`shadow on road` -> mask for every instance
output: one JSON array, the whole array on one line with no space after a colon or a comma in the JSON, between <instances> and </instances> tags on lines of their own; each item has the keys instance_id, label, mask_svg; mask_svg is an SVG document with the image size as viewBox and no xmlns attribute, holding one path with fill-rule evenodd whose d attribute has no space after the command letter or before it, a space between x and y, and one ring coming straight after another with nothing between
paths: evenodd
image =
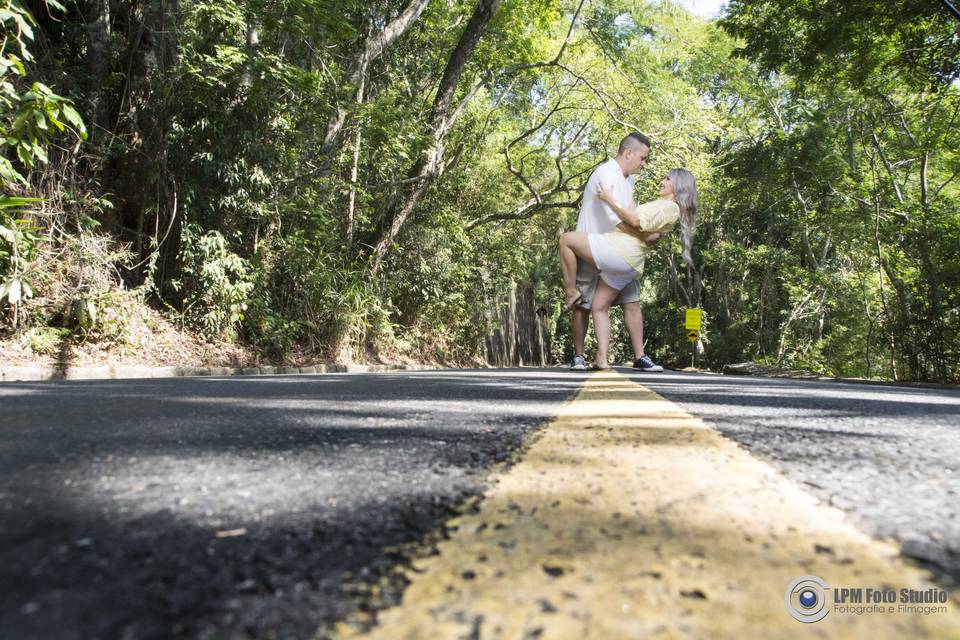
<instances>
[{"instance_id":1,"label":"shadow on road","mask_svg":"<svg viewBox=\"0 0 960 640\"><path fill-rule=\"evenodd\" d=\"M26 383L0 387L0 628L15 638L312 637L318 628L342 618L357 607L355 586L387 580L402 556L396 548L428 538L464 499L481 491L487 471L521 446L526 435L552 416L583 379L547 371L493 372L389 374L385 375ZM381 599L398 598L400 583L382 591Z\"/></svg>"}]
</instances>

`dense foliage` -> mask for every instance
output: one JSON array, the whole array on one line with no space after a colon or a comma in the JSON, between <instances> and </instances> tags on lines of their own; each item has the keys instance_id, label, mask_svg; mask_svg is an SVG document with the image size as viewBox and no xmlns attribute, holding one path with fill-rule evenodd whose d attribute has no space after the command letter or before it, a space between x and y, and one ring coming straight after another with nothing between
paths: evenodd
<instances>
[{"instance_id":1,"label":"dense foliage","mask_svg":"<svg viewBox=\"0 0 960 640\"><path fill-rule=\"evenodd\" d=\"M685 306L703 306L707 315L702 356L709 365L755 359L842 375L908 379L960 379L960 235L959 36L936 2L732 0L719 24L698 19L670 2L575 0L222 0L79 0L73 2L1 0L4 40L1 93L0 303L6 310L0 329L10 336L43 330L123 343L122 319L148 303L212 340L237 340L277 359L299 354L344 359L403 353L464 363L478 356L513 283L522 283L547 315L557 359L569 357L569 318L560 312L556 237L574 224L584 180L628 130L640 130L656 141L650 163L639 179L638 199L654 197L656 177L673 166L688 166L700 179L701 217L693 266L681 261L676 237L661 242L644 278L644 304L651 355L679 365L690 357L681 322Z\"/></svg>"}]
</instances>

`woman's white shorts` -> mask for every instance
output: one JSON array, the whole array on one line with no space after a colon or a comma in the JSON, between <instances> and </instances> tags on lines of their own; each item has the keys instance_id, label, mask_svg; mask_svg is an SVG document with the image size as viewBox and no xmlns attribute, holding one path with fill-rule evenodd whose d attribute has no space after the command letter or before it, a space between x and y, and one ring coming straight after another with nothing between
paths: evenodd
<instances>
[{"instance_id":1,"label":"woman's white shorts","mask_svg":"<svg viewBox=\"0 0 960 640\"><path fill-rule=\"evenodd\" d=\"M616 252L611 244L603 234L589 233L588 239L594 261L599 271L600 278L610 286L618 291L622 289L638 277L638 272L632 267Z\"/></svg>"}]
</instances>

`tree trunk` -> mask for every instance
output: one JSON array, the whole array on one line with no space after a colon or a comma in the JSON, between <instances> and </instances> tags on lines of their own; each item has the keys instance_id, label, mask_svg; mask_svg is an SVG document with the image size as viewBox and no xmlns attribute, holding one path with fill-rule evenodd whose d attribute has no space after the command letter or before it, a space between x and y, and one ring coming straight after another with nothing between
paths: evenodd
<instances>
[{"instance_id":1,"label":"tree trunk","mask_svg":"<svg viewBox=\"0 0 960 640\"><path fill-rule=\"evenodd\" d=\"M501 0L480 0L456 47L447 62L431 111L429 128L433 145L421 154L408 176L414 186L412 191L401 201L389 208L380 231L374 243L375 247L371 264L371 275L377 276L385 258L404 224L417 206L434 180L442 171L446 136L456 117L451 117L450 108L462 73L480 38L499 7Z\"/></svg>"},{"instance_id":2,"label":"tree trunk","mask_svg":"<svg viewBox=\"0 0 960 640\"><path fill-rule=\"evenodd\" d=\"M346 239L348 247L352 247L354 238L356 196L359 173L359 166L363 127L361 122L357 122L353 145L352 160L350 178L350 189L347 216ZM364 104L367 78L367 63L360 70L359 85L357 89L356 102L358 106Z\"/></svg>"},{"instance_id":3,"label":"tree trunk","mask_svg":"<svg viewBox=\"0 0 960 640\"><path fill-rule=\"evenodd\" d=\"M919 352L917 347L912 306L906 283L898 276L889 260L884 259L882 266L897 295L900 309L897 333L901 336L911 370L911 377L921 379L925 377L920 370L919 357Z\"/></svg>"},{"instance_id":4,"label":"tree trunk","mask_svg":"<svg viewBox=\"0 0 960 640\"><path fill-rule=\"evenodd\" d=\"M489 329L485 344L486 359L489 364L500 367L521 366L545 366L550 362L551 338L546 325L547 312L544 308L537 306L533 286L529 283L518 284L513 281L508 292L497 306L496 315L488 311L486 317Z\"/></svg>"},{"instance_id":5,"label":"tree trunk","mask_svg":"<svg viewBox=\"0 0 960 640\"><path fill-rule=\"evenodd\" d=\"M241 80L241 84L248 89L252 86L255 61L259 51L259 25L256 19L251 17L248 22L247 26L246 41L246 50L247 58Z\"/></svg>"},{"instance_id":6,"label":"tree trunk","mask_svg":"<svg viewBox=\"0 0 960 640\"><path fill-rule=\"evenodd\" d=\"M893 324L884 288L884 259L880 234L880 212L879 201L875 191L874 195L876 212L874 234L879 289L878 290L884 317L884 325L888 332L890 344L890 361L891 373L894 380L899 380L899 375L897 367L897 331Z\"/></svg>"},{"instance_id":7,"label":"tree trunk","mask_svg":"<svg viewBox=\"0 0 960 640\"><path fill-rule=\"evenodd\" d=\"M865 352L866 378L871 379L873 371L873 366L871 352L872 342L876 321L876 316L871 314L870 309L870 304L866 281L862 274L858 273L863 300L864 316L867 321L867 335L865 339Z\"/></svg>"},{"instance_id":8,"label":"tree trunk","mask_svg":"<svg viewBox=\"0 0 960 640\"><path fill-rule=\"evenodd\" d=\"M920 257L923 279L929 288L929 295L930 311L928 316L931 320L933 328L933 340L932 351L935 370L934 375L942 380L947 378L947 368L942 354L945 346L942 317L943 313L942 295L940 288L940 274L935 266L930 247L930 243L934 239L930 230L930 219L932 215L929 199L928 172L929 168L929 152L925 150L921 158L920 180L921 194L921 207L924 214L917 247Z\"/></svg>"},{"instance_id":9,"label":"tree trunk","mask_svg":"<svg viewBox=\"0 0 960 640\"><path fill-rule=\"evenodd\" d=\"M132 27L126 57L129 62L127 68L126 89L118 122L119 134L130 139L130 149L117 163L116 193L121 197L120 207L126 229L135 230L134 245L139 256L144 257L150 250L146 220L147 211L153 209L159 217L157 228L166 228L173 215L173 198L166 168L166 147L169 133L170 119L162 99L166 71L178 62L179 4L177 0L154 0L133 6L130 17ZM169 246L164 249L171 254L161 258L161 267L175 260L173 248Z\"/></svg>"},{"instance_id":10,"label":"tree trunk","mask_svg":"<svg viewBox=\"0 0 960 640\"><path fill-rule=\"evenodd\" d=\"M87 60L92 88L92 119L93 125L90 129L91 140L96 139L105 132L112 131L108 88L110 79L111 67L110 33L111 25L110 0L90 0L87 7L86 18L86 29L88 45Z\"/></svg>"},{"instance_id":11,"label":"tree trunk","mask_svg":"<svg viewBox=\"0 0 960 640\"><path fill-rule=\"evenodd\" d=\"M787 319L781 328L777 359L777 363L782 366L785 355L788 334L792 323L804 316L805 307L814 293L809 291L798 304L793 307Z\"/></svg>"},{"instance_id":12,"label":"tree trunk","mask_svg":"<svg viewBox=\"0 0 960 640\"><path fill-rule=\"evenodd\" d=\"M353 143L353 155L351 167L350 182L350 188L347 214L346 235L346 241L348 246L352 246L354 239L356 196L359 173L359 166L362 138L362 132L363 128L361 123L357 123L354 142Z\"/></svg>"}]
</instances>

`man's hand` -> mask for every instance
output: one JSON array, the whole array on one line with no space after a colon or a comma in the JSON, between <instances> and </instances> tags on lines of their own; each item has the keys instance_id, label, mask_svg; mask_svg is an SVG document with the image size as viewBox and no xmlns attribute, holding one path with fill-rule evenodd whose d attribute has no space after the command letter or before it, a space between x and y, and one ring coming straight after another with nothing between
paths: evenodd
<instances>
[{"instance_id":1,"label":"man's hand","mask_svg":"<svg viewBox=\"0 0 960 640\"><path fill-rule=\"evenodd\" d=\"M621 231L636 238L648 246L653 246L658 242L662 235L660 232L643 232L625 223L622 222L616 227Z\"/></svg>"},{"instance_id":2,"label":"man's hand","mask_svg":"<svg viewBox=\"0 0 960 640\"><path fill-rule=\"evenodd\" d=\"M640 234L644 243L651 246L655 245L660 239L662 234L658 232L644 232Z\"/></svg>"}]
</instances>

